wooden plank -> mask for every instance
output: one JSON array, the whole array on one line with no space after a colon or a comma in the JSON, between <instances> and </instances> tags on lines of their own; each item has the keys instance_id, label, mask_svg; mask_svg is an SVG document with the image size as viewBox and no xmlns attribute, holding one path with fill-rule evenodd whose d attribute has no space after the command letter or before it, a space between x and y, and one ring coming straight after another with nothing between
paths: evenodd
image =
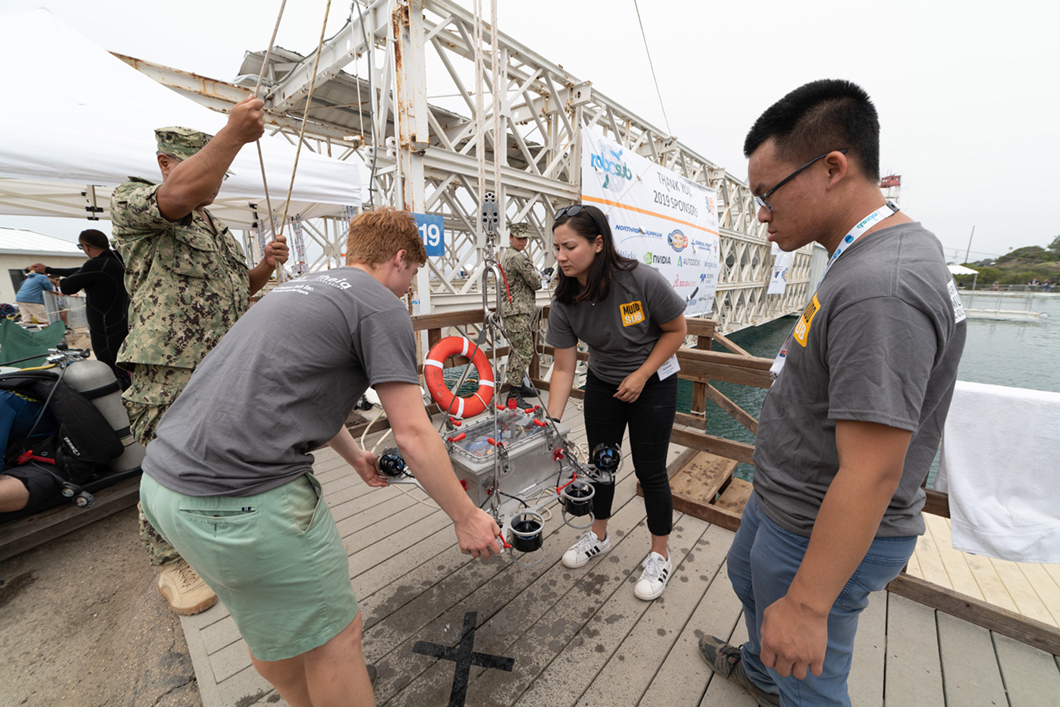
<instances>
[{"instance_id":1,"label":"wooden plank","mask_svg":"<svg viewBox=\"0 0 1060 707\"><path fill-rule=\"evenodd\" d=\"M1045 565L1033 563L1023 563L1018 566L1029 583L1050 613L1051 620L1040 619L1047 623L1060 627L1060 587L1048 572Z\"/></svg>"},{"instance_id":2,"label":"wooden plank","mask_svg":"<svg viewBox=\"0 0 1060 707\"><path fill-rule=\"evenodd\" d=\"M603 707L638 704L667 656L672 651L700 601L708 585L695 578L708 573L715 573L728 553L720 544L701 546L697 543L713 526L688 516L682 516L682 530L675 529L670 545L674 565L672 578L665 591L665 601L653 601L614 652L597 677L578 700L578 707L596 705Z\"/></svg>"},{"instance_id":3,"label":"wooden plank","mask_svg":"<svg viewBox=\"0 0 1060 707\"><path fill-rule=\"evenodd\" d=\"M919 578L901 574L887 586L891 594L901 596L1019 641L1038 649L1060 656L1060 629L1034 620L1014 612L958 593L938 586Z\"/></svg>"},{"instance_id":4,"label":"wooden plank","mask_svg":"<svg viewBox=\"0 0 1060 707\"><path fill-rule=\"evenodd\" d=\"M745 443L737 442L695 431L676 428L671 433L670 444L676 444L708 452L744 463L753 464L753 458L754 446Z\"/></svg>"},{"instance_id":5,"label":"wooden plank","mask_svg":"<svg viewBox=\"0 0 1060 707\"><path fill-rule=\"evenodd\" d=\"M887 648L885 686L886 704L907 707L934 707L945 704L944 699L937 633L933 610L901 596L892 594L888 597Z\"/></svg>"},{"instance_id":6,"label":"wooden plank","mask_svg":"<svg viewBox=\"0 0 1060 707\"><path fill-rule=\"evenodd\" d=\"M948 518L950 517L948 495L931 489L925 489L926 495L927 496L923 510L924 514L931 514Z\"/></svg>"},{"instance_id":7,"label":"wooden plank","mask_svg":"<svg viewBox=\"0 0 1060 707\"><path fill-rule=\"evenodd\" d=\"M574 705L611 660L621 662L614 649L636 624L652 603L638 600L633 594L631 585L639 575L639 562L644 556L650 539L645 525L638 525L628 540L610 552L622 551L621 560L616 566L617 574L608 574L609 592L605 593L606 600L546 669L520 697L515 705L561 707ZM675 524L675 531L686 522L699 523L696 519L682 517ZM669 550L676 559L684 559L677 548L671 545ZM577 665L577 670L570 670L571 665Z\"/></svg>"},{"instance_id":8,"label":"wooden plank","mask_svg":"<svg viewBox=\"0 0 1060 707\"><path fill-rule=\"evenodd\" d=\"M478 323L484 321L483 310L479 309L474 309L418 315L411 317L415 331L419 331L431 329L440 329L452 326L462 326L468 324Z\"/></svg>"},{"instance_id":9,"label":"wooden plank","mask_svg":"<svg viewBox=\"0 0 1060 707\"><path fill-rule=\"evenodd\" d=\"M717 322L711 319L704 319L692 317L687 317L686 322L687 334L690 335L705 337L713 337L715 333Z\"/></svg>"},{"instance_id":10,"label":"wooden plank","mask_svg":"<svg viewBox=\"0 0 1060 707\"><path fill-rule=\"evenodd\" d=\"M935 539L929 530L921 535L917 542L917 554L922 575L924 579L944 588L952 588Z\"/></svg>"},{"instance_id":11,"label":"wooden plank","mask_svg":"<svg viewBox=\"0 0 1060 707\"><path fill-rule=\"evenodd\" d=\"M748 366L742 358L732 354L681 349L677 355L683 378L701 382L714 381L722 381L766 389L771 386L772 379L768 369L759 369ZM733 356L734 358L720 361L712 360L702 360L698 355L709 354L713 356Z\"/></svg>"},{"instance_id":12,"label":"wooden plank","mask_svg":"<svg viewBox=\"0 0 1060 707\"><path fill-rule=\"evenodd\" d=\"M937 617L946 703L953 705L1007 705L1007 698L992 640L989 631L940 612Z\"/></svg>"},{"instance_id":13,"label":"wooden plank","mask_svg":"<svg viewBox=\"0 0 1060 707\"><path fill-rule=\"evenodd\" d=\"M82 509L68 502L36 514L0 525L0 562L136 504L139 499L140 477L136 476L93 493L95 504L91 509Z\"/></svg>"},{"instance_id":14,"label":"wooden plank","mask_svg":"<svg viewBox=\"0 0 1060 707\"><path fill-rule=\"evenodd\" d=\"M468 690L468 704L511 704L597 612L616 589L623 586L643 555L649 536L644 523L643 504L627 501L611 519L608 531L615 533L609 555L574 571L563 566L550 548L563 544L546 540L546 571L507 565L511 574L502 589L488 582L462 603L443 583L392 618L370 630L371 652L387 681L376 685L376 700L394 705L446 704L453 678L452 663L409 654L416 639L451 645L459 641L459 629L466 609L479 611L479 627L476 633L475 649L480 652L516 658L513 672L474 668ZM428 614L428 607L447 601L445 610L435 611L430 620L411 627L409 617ZM633 482L625 484L623 497L632 498ZM573 529L563 525L559 532L573 539ZM534 580L531 589L522 589L522 577ZM380 643L389 647L382 657L374 651ZM509 596L509 588L521 589Z\"/></svg>"},{"instance_id":15,"label":"wooden plank","mask_svg":"<svg viewBox=\"0 0 1060 707\"><path fill-rule=\"evenodd\" d=\"M922 576L916 551L915 550L906 566L905 570L909 575L922 578Z\"/></svg>"},{"instance_id":16,"label":"wooden plank","mask_svg":"<svg viewBox=\"0 0 1060 707\"><path fill-rule=\"evenodd\" d=\"M737 623L742 621L742 605L733 591L724 568L725 557L732 540L732 533L712 524L700 539L695 550L696 555L710 555L710 559L718 559L713 568L708 561L700 574L688 572L691 582L700 584L705 592L688 621L684 624L676 641L638 704L672 707L695 707L700 701L714 675L700 655L698 647L699 637L704 634L725 637L730 636Z\"/></svg>"},{"instance_id":17,"label":"wooden plank","mask_svg":"<svg viewBox=\"0 0 1060 707\"><path fill-rule=\"evenodd\" d=\"M967 560L970 568L974 575L986 602L1018 614L1018 607L1008 591L1004 583L998 575L995 567L987 557L969 554Z\"/></svg>"},{"instance_id":18,"label":"wooden plank","mask_svg":"<svg viewBox=\"0 0 1060 707\"><path fill-rule=\"evenodd\" d=\"M719 490L730 478L738 463L732 460L705 452L700 452L670 479L670 487L674 497L680 496L683 502L699 505L707 505L715 502Z\"/></svg>"},{"instance_id":19,"label":"wooden plank","mask_svg":"<svg viewBox=\"0 0 1060 707\"><path fill-rule=\"evenodd\" d=\"M715 504L718 509L729 511L735 514L742 516L742 512L753 491L753 486L751 483L739 478L732 478L729 484Z\"/></svg>"},{"instance_id":20,"label":"wooden plank","mask_svg":"<svg viewBox=\"0 0 1060 707\"><path fill-rule=\"evenodd\" d=\"M748 356L753 355L733 342L728 338L715 330L711 335L712 339L718 342L728 350L733 353Z\"/></svg>"},{"instance_id":21,"label":"wooden plank","mask_svg":"<svg viewBox=\"0 0 1060 707\"><path fill-rule=\"evenodd\" d=\"M1032 619L1048 624L1052 624L1052 615L1041 599L1030 584L1022 571L1019 563L1011 562L994 558L986 558L994 567L997 574L1015 603L1017 612Z\"/></svg>"},{"instance_id":22,"label":"wooden plank","mask_svg":"<svg viewBox=\"0 0 1060 707\"><path fill-rule=\"evenodd\" d=\"M1003 636L994 634L993 638L1001 673L1008 693L1009 702L1012 707L1055 707L1060 693L1060 676L1054 656Z\"/></svg>"},{"instance_id":23,"label":"wooden plank","mask_svg":"<svg viewBox=\"0 0 1060 707\"><path fill-rule=\"evenodd\" d=\"M868 605L859 618L858 628L855 638L852 659L852 664L848 680L848 692L852 705L863 705L882 706L884 702L883 697L887 639L886 632L886 613L887 597L886 592L878 591L870 593Z\"/></svg>"},{"instance_id":24,"label":"wooden plank","mask_svg":"<svg viewBox=\"0 0 1060 707\"><path fill-rule=\"evenodd\" d=\"M719 526L727 530L734 532L739 529L741 519L741 515L712 505L713 506L704 506L697 509L696 513L688 513Z\"/></svg>"},{"instance_id":25,"label":"wooden plank","mask_svg":"<svg viewBox=\"0 0 1060 707\"><path fill-rule=\"evenodd\" d=\"M712 385L707 385L705 391L707 396L724 411L748 430L754 434L757 434L758 421Z\"/></svg>"},{"instance_id":26,"label":"wooden plank","mask_svg":"<svg viewBox=\"0 0 1060 707\"><path fill-rule=\"evenodd\" d=\"M958 592L977 599L983 599L980 589L968 564L966 554L952 547L952 539L948 519L928 514L923 514L925 523L934 540L935 547L944 566L949 580L949 587Z\"/></svg>"},{"instance_id":27,"label":"wooden plank","mask_svg":"<svg viewBox=\"0 0 1060 707\"><path fill-rule=\"evenodd\" d=\"M675 412L675 426L685 426L690 427L698 431L704 431L705 429L707 420L704 414L695 412L691 413ZM693 385L701 385L697 383Z\"/></svg>"}]
</instances>

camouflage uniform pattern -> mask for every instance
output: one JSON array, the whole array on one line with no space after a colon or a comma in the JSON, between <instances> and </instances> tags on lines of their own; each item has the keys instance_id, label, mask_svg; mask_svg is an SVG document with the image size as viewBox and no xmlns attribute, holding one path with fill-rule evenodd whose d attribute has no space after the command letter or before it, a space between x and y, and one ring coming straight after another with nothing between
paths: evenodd
<instances>
[{"instance_id":1,"label":"camouflage uniform pattern","mask_svg":"<svg viewBox=\"0 0 1060 707\"><path fill-rule=\"evenodd\" d=\"M155 134L158 152L175 156L182 160L186 159L194 155L210 141L214 136L188 128L175 126L156 129Z\"/></svg>"},{"instance_id":2,"label":"camouflage uniform pattern","mask_svg":"<svg viewBox=\"0 0 1060 707\"><path fill-rule=\"evenodd\" d=\"M193 212L177 222L167 221L158 210L156 196L159 185L133 177L112 192L113 246L121 253L126 265L126 288L130 294L129 334L118 353L118 364L133 371L133 382L123 395L134 437L145 446L152 440L162 415L183 389L196 366L249 307L249 278L242 251L224 222ZM155 566L175 561L181 557L146 520L141 511L139 517L141 541ZM183 146L201 141L193 130L182 135L173 128L158 130L159 151L185 158L201 148L201 144L190 151Z\"/></svg>"},{"instance_id":3,"label":"camouflage uniform pattern","mask_svg":"<svg viewBox=\"0 0 1060 707\"><path fill-rule=\"evenodd\" d=\"M143 364L194 368L249 307L249 277L242 250L229 229L219 220L193 212L176 222L168 222L158 210L156 196L159 185L135 178L116 188L112 196L113 244L123 257L126 265L125 285L130 296L129 333L118 354L117 361L123 364Z\"/></svg>"},{"instance_id":4,"label":"camouflage uniform pattern","mask_svg":"<svg viewBox=\"0 0 1060 707\"><path fill-rule=\"evenodd\" d=\"M190 379L193 369L165 366L137 365L132 383L129 389L130 399L123 400L128 413L132 435L137 442L145 447L155 438L157 427L164 413L182 391Z\"/></svg>"},{"instance_id":5,"label":"camouflage uniform pattern","mask_svg":"<svg viewBox=\"0 0 1060 707\"><path fill-rule=\"evenodd\" d=\"M525 250L521 251L510 248L505 254L502 260L502 267L506 276L511 297L511 302L502 297L502 312L508 340L514 355L509 355L507 380L510 385L516 387L522 387L526 374L526 370L533 356L533 338L530 322L536 308L535 293L541 286L541 277ZM527 237L528 231L526 224L516 224L511 227L511 234Z\"/></svg>"}]
</instances>

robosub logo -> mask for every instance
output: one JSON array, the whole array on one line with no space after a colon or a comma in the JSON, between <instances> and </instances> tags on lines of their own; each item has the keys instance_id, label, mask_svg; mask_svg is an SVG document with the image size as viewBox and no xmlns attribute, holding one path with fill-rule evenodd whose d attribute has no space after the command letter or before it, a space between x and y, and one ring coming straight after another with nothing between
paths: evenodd
<instances>
[{"instance_id":1,"label":"robosub logo","mask_svg":"<svg viewBox=\"0 0 1060 707\"><path fill-rule=\"evenodd\" d=\"M677 252L682 252L689 244L689 240L680 229L676 229L667 236L668 244Z\"/></svg>"},{"instance_id":2,"label":"robosub logo","mask_svg":"<svg viewBox=\"0 0 1060 707\"><path fill-rule=\"evenodd\" d=\"M612 150L602 141L598 143L598 151L593 151L590 156L590 163L593 169L605 175L603 185L605 189L619 192L626 182L633 179L632 171L622 159L624 150Z\"/></svg>"},{"instance_id":3,"label":"robosub logo","mask_svg":"<svg viewBox=\"0 0 1060 707\"><path fill-rule=\"evenodd\" d=\"M648 252L646 252L643 259L646 265L669 265L673 263L669 256L661 256Z\"/></svg>"}]
</instances>

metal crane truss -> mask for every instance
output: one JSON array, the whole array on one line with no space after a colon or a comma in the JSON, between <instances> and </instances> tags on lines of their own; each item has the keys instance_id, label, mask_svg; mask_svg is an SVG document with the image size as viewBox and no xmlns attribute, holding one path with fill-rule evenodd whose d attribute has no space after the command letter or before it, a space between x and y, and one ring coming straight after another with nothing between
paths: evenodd
<instances>
[{"instance_id":1,"label":"metal crane truss","mask_svg":"<svg viewBox=\"0 0 1060 707\"><path fill-rule=\"evenodd\" d=\"M540 269L552 263L550 222L556 210L581 199L581 126L592 126L628 149L718 193L721 265L712 317L724 334L800 311L809 296L812 247L797 251L784 295L766 295L773 259L748 185L569 72L500 31L496 41L498 113L494 112L492 29L485 16L477 45L474 13L449 0L380 0L366 3L337 34L323 43L304 141L306 148L342 159L357 153L374 171L372 201L444 217L446 248L443 257L431 258L418 284L421 311L462 310L480 303L485 238L477 213L480 197L480 148L485 165L484 190L496 192L502 205L500 232L507 234L506 224L526 221L540 238L531 240L528 251ZM315 53L308 56L274 47L263 81L270 128L295 141L313 73ZM247 95L241 87L121 57L165 84L221 111ZM311 262L314 269L340 264L345 238L344 223L303 222L305 233L323 249ZM247 52L237 82L253 87L262 66L264 52ZM476 54L484 65L483 96L477 96ZM482 135L477 121L479 97L484 107ZM500 185L493 182L494 160L499 161Z\"/></svg>"}]
</instances>

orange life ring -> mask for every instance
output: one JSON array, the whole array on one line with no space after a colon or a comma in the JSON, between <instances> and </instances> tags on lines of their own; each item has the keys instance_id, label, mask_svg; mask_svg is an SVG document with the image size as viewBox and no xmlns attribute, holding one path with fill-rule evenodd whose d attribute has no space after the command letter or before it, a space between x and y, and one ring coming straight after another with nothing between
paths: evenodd
<instances>
[{"instance_id":1,"label":"orange life ring","mask_svg":"<svg viewBox=\"0 0 1060 707\"><path fill-rule=\"evenodd\" d=\"M442 410L457 418L473 417L483 412L493 397L495 385L492 368L484 352L465 337L451 336L440 340L431 348L424 363L424 379L432 398ZM469 397L455 396L446 386L443 376L443 365L445 360L454 355L468 356L473 348L475 352L471 359L479 378L479 389Z\"/></svg>"}]
</instances>

